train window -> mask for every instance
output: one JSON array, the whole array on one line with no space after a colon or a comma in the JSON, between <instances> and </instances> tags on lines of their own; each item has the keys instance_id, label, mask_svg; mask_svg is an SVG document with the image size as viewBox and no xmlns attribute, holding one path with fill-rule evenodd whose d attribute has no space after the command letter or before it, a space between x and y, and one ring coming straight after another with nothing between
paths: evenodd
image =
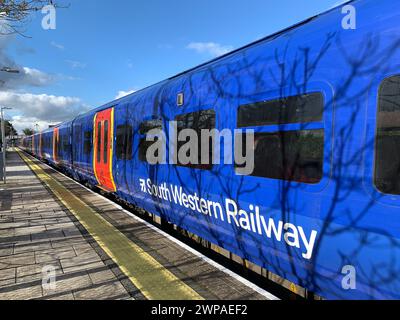
<instances>
[{"instance_id":1,"label":"train window","mask_svg":"<svg viewBox=\"0 0 400 320\"><path fill-rule=\"evenodd\" d=\"M154 136L154 141L147 141L147 134L152 130L157 130L154 132L161 132L163 127L162 120L160 119L154 119L152 120L146 121L140 124L139 129L140 134L145 136L143 136L140 140L139 145L139 160L143 162L147 162L147 158L146 156L148 148L159 138L155 137ZM157 154L154 156L158 156Z\"/></svg>"},{"instance_id":2,"label":"train window","mask_svg":"<svg viewBox=\"0 0 400 320\"><path fill-rule=\"evenodd\" d=\"M83 148L84 154L89 155L91 153L92 147L92 138L91 131L85 131L84 134L84 150Z\"/></svg>"},{"instance_id":3,"label":"train window","mask_svg":"<svg viewBox=\"0 0 400 320\"><path fill-rule=\"evenodd\" d=\"M321 122L322 120L324 101L322 93L318 92L314 93L292 96L274 100L264 101L249 104L240 106L238 110L238 116L237 120L239 128L244 127L298 123Z\"/></svg>"},{"instance_id":4,"label":"train window","mask_svg":"<svg viewBox=\"0 0 400 320\"><path fill-rule=\"evenodd\" d=\"M97 153L96 158L97 156L97 162L100 163L101 159L101 137L102 129L101 131L102 126L100 121L98 124L97 133Z\"/></svg>"},{"instance_id":5,"label":"train window","mask_svg":"<svg viewBox=\"0 0 400 320\"><path fill-rule=\"evenodd\" d=\"M74 148L75 152L73 153L77 153L78 152L76 151L81 149L82 141L81 134L82 136L82 127L80 124L73 126L74 144Z\"/></svg>"},{"instance_id":6,"label":"train window","mask_svg":"<svg viewBox=\"0 0 400 320\"><path fill-rule=\"evenodd\" d=\"M63 135L61 134L59 134L58 145L58 152L59 157L62 157L62 155L64 151L63 144L64 146L63 141Z\"/></svg>"},{"instance_id":7,"label":"train window","mask_svg":"<svg viewBox=\"0 0 400 320\"><path fill-rule=\"evenodd\" d=\"M108 152L108 135L109 131L108 124L109 124L108 120L105 120L104 125L104 148L103 153L104 151L103 158L104 164L107 164L108 160L107 158Z\"/></svg>"},{"instance_id":8,"label":"train window","mask_svg":"<svg viewBox=\"0 0 400 320\"><path fill-rule=\"evenodd\" d=\"M119 125L121 126L117 126L116 135L116 155L117 159L122 160L131 160L132 158L132 144L133 136L132 131L132 126L128 125Z\"/></svg>"},{"instance_id":9,"label":"train window","mask_svg":"<svg viewBox=\"0 0 400 320\"><path fill-rule=\"evenodd\" d=\"M146 138L142 138L139 143L139 160L143 162L148 162L146 156L148 148L155 142L159 139L156 136L154 141L147 141ZM158 157L158 151L156 151L155 156Z\"/></svg>"},{"instance_id":10,"label":"train window","mask_svg":"<svg viewBox=\"0 0 400 320\"><path fill-rule=\"evenodd\" d=\"M322 179L323 169L324 137L324 129L318 130L285 131L270 133L255 133L254 160L254 172L250 175L254 176L313 184L318 183ZM244 137L243 141L247 140Z\"/></svg>"},{"instance_id":11,"label":"train window","mask_svg":"<svg viewBox=\"0 0 400 320\"><path fill-rule=\"evenodd\" d=\"M175 119L177 122L177 131L178 137L180 132L185 129L193 129L197 132L198 140L198 159L197 163L183 164L179 162L179 158L177 155L178 165L183 166L200 169L208 170L212 170L212 165L213 153L214 147L212 143L212 137L208 144L208 150L202 150L201 138L201 130L210 130L215 129L216 123L216 118L214 110L202 110L204 111L195 112L177 116ZM201 163L201 154L206 152L209 153L209 163ZM181 146L187 143L187 141L178 141L178 145L176 151L177 153Z\"/></svg>"},{"instance_id":12,"label":"train window","mask_svg":"<svg viewBox=\"0 0 400 320\"><path fill-rule=\"evenodd\" d=\"M71 150L69 140L69 136L66 134L61 137L61 146L62 152L63 154L68 153L70 153Z\"/></svg>"},{"instance_id":13,"label":"train window","mask_svg":"<svg viewBox=\"0 0 400 320\"><path fill-rule=\"evenodd\" d=\"M323 115L324 101L322 93L311 93L275 100L259 102L238 107L237 127L246 127L314 122L320 122L321 129L291 131L286 129L278 132L259 132L255 134L254 157L254 169L251 176L313 184L319 183L323 175L324 143ZM246 150L244 145L241 150ZM245 136L242 141L246 141Z\"/></svg>"},{"instance_id":14,"label":"train window","mask_svg":"<svg viewBox=\"0 0 400 320\"><path fill-rule=\"evenodd\" d=\"M152 120L146 121L140 124L139 129L140 134L147 134L150 130L157 129L162 130L163 125L161 119L156 119Z\"/></svg>"},{"instance_id":15,"label":"train window","mask_svg":"<svg viewBox=\"0 0 400 320\"><path fill-rule=\"evenodd\" d=\"M393 76L383 81L380 87L379 93L376 140L375 153L375 168L374 181L378 190L384 193L400 195L400 76Z\"/></svg>"}]
</instances>

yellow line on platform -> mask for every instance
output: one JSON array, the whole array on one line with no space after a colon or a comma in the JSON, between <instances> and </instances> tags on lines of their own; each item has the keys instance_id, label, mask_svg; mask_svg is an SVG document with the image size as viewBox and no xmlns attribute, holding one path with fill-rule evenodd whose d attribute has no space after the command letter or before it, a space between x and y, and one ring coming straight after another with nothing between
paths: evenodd
<instances>
[{"instance_id":1,"label":"yellow line on platform","mask_svg":"<svg viewBox=\"0 0 400 320\"><path fill-rule=\"evenodd\" d=\"M189 286L173 274L140 247L130 240L110 223L57 181L50 176L37 164L18 150L17 151L20 156L37 176L42 181L47 185L54 194L74 215L100 246L119 267L122 271L141 292L147 298L153 300L202 300L203 298Z\"/></svg>"}]
</instances>

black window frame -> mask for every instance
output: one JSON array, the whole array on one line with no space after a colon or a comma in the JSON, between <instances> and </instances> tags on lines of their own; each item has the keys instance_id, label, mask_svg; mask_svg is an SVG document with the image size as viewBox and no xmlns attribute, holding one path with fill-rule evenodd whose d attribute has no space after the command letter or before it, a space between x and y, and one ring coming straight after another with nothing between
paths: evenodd
<instances>
[{"instance_id":1,"label":"black window frame","mask_svg":"<svg viewBox=\"0 0 400 320\"><path fill-rule=\"evenodd\" d=\"M133 156L132 157L133 143L133 128L130 124L126 123L127 124L118 125L116 129L116 144L115 151L116 157L118 160L127 161L132 160Z\"/></svg>"},{"instance_id":2,"label":"black window frame","mask_svg":"<svg viewBox=\"0 0 400 320\"><path fill-rule=\"evenodd\" d=\"M400 75L392 75L382 80L379 86L377 101L376 126L375 135L373 174L373 184L378 191L384 194L398 196L400 195L400 153L395 155L396 146L400 146ZM397 94L391 93L383 95L382 93L387 83L397 78ZM396 114L390 114L391 112L398 113L399 116L396 120ZM393 101L394 97L397 97L398 103ZM391 107L398 108L390 112ZM383 160L383 154L387 155ZM386 113L384 117L382 113ZM397 165L395 162L397 159Z\"/></svg>"},{"instance_id":3,"label":"black window frame","mask_svg":"<svg viewBox=\"0 0 400 320\"><path fill-rule=\"evenodd\" d=\"M147 151L148 148L159 139L155 137L154 141L147 141L147 135L150 130L158 129L161 133L163 129L163 123L162 119L158 118L159 119L151 119L143 121L139 126L139 135L140 133L139 147L138 158L140 162L148 163L149 164L146 157Z\"/></svg>"},{"instance_id":4,"label":"black window frame","mask_svg":"<svg viewBox=\"0 0 400 320\"><path fill-rule=\"evenodd\" d=\"M272 99L268 99L240 105L237 112L237 127L240 128L264 126L302 123L323 122L324 105L324 96L322 92L318 91L314 91L308 93ZM318 110L307 108L307 103L313 103L306 100L314 99L320 102ZM247 119L247 124L245 118L250 116L252 111L257 114L253 116L263 116L265 120L259 119ZM301 99L303 100L302 113L297 103Z\"/></svg>"},{"instance_id":5,"label":"black window frame","mask_svg":"<svg viewBox=\"0 0 400 320\"><path fill-rule=\"evenodd\" d=\"M257 136L271 136L276 135L281 136L293 134L303 134L312 133L318 131L322 132L322 137L321 146L318 159L310 159L310 164L314 161L318 162L318 171L317 178L307 177L299 178L303 175L294 174L303 168L307 168L307 165L302 166L301 162L294 162L295 165L291 167L284 166L291 161L284 160L288 155L285 151L291 148L282 147L282 143L285 143L284 138L281 138L279 143L275 143L276 147L280 147L282 160L281 176L265 175L256 175L257 171L257 167L250 176L274 180L292 182L315 185L320 183L323 178L325 159L325 128L324 124L325 102L325 97L322 91L314 91L297 95L301 97L312 95L318 95L320 98L320 106L321 114L317 113L319 118L306 118L301 121L280 121L283 119L278 117L277 121L263 122L262 121L245 124L241 121L239 111L243 107L254 105L268 105L269 102L276 103L280 101L284 101L289 98L296 99L296 95L292 95L284 98L264 99L258 103L244 104L240 105L237 110L237 127L244 130L256 127L263 128L255 131L255 143L257 140ZM317 128L306 128L309 123L319 123L322 125ZM235 170L236 174L241 174L236 170L240 167L235 163ZM254 152L255 160L254 166L257 166L256 152ZM245 137L243 137L241 142L245 142ZM293 129L299 125L301 127ZM301 158L300 153L297 158ZM287 173L292 171L292 175ZM299 143L295 146L299 147Z\"/></svg>"},{"instance_id":6,"label":"black window frame","mask_svg":"<svg viewBox=\"0 0 400 320\"><path fill-rule=\"evenodd\" d=\"M213 160L215 155L215 147L213 143L211 143L215 140L211 136L209 143L209 159L210 163L206 164L201 163L201 155L203 151L201 149L201 134L198 134L199 139L198 144L199 142L199 155L198 164L185 164L179 163L179 158L177 153L179 152L180 144L183 144L187 142L178 142L178 144L173 152L175 152L175 160L176 158L178 163L175 166L210 171L214 168ZM215 109L210 108L208 109L204 109L185 113L175 116L175 120L177 123L177 138L179 135L179 130L180 132L179 124L182 120L182 118L191 116L196 114L205 113L211 113L211 124L210 128L202 127L204 128L194 128L190 126L186 125L180 129L182 130L187 129L194 129L201 130L205 129L208 130L212 130L217 128L217 115ZM200 119L201 115L197 117ZM193 122L199 122L194 120L193 120Z\"/></svg>"},{"instance_id":7,"label":"black window frame","mask_svg":"<svg viewBox=\"0 0 400 320\"><path fill-rule=\"evenodd\" d=\"M86 130L88 131L83 131L83 154L88 155L90 155L91 152L93 147L92 144L93 139L92 136L92 131L90 130Z\"/></svg>"}]
</instances>

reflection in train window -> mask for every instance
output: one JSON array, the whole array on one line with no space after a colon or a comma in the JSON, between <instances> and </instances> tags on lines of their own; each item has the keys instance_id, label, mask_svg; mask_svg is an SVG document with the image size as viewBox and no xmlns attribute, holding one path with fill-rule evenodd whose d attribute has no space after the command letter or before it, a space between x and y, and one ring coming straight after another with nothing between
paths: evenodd
<instances>
[{"instance_id":1,"label":"reflection in train window","mask_svg":"<svg viewBox=\"0 0 400 320\"><path fill-rule=\"evenodd\" d=\"M152 119L154 120L149 120L141 123L139 127L139 130L140 134L147 134L150 130L157 129L162 130L163 125L162 124L162 120L160 119Z\"/></svg>"},{"instance_id":2,"label":"reflection in train window","mask_svg":"<svg viewBox=\"0 0 400 320\"><path fill-rule=\"evenodd\" d=\"M246 127L289 124L300 124L313 122L317 124L317 128L310 130L301 129L296 131L287 129L276 132L267 131L255 133L254 148L254 169L251 175L253 176L312 184L316 184L320 182L323 176L324 150L324 136L325 138L323 119L324 98L322 93L317 92L267 101L258 102L238 107L237 127ZM242 137L242 144L246 141L246 137ZM242 146L242 151L247 147ZM238 163L235 168L239 168Z\"/></svg>"},{"instance_id":3,"label":"reflection in train window","mask_svg":"<svg viewBox=\"0 0 400 320\"><path fill-rule=\"evenodd\" d=\"M377 123L375 158L375 174L374 181L376 186L381 192L389 194L400 194L400 76L393 76L383 81L379 91L379 97Z\"/></svg>"},{"instance_id":4,"label":"reflection in train window","mask_svg":"<svg viewBox=\"0 0 400 320\"><path fill-rule=\"evenodd\" d=\"M148 148L154 143L158 140L157 133L161 133L163 125L162 124L162 120L160 119L152 119L154 120L149 120L141 123L139 127L139 131L141 135L143 135L139 142L139 150L138 157L139 155L139 160L143 162L148 162L146 156ZM150 131L154 131L154 141L146 141L148 134ZM155 154L156 157L158 157L158 154Z\"/></svg>"},{"instance_id":5,"label":"reflection in train window","mask_svg":"<svg viewBox=\"0 0 400 320\"><path fill-rule=\"evenodd\" d=\"M84 134L84 150L83 150L85 155L89 155L91 153L92 147L92 136L91 131L85 131Z\"/></svg>"},{"instance_id":6,"label":"reflection in train window","mask_svg":"<svg viewBox=\"0 0 400 320\"><path fill-rule=\"evenodd\" d=\"M179 156L175 156L178 161L178 166L183 166L200 169L208 170L212 170L213 151L214 149L212 136L208 143L208 150L202 150L201 135L201 130L210 130L215 129L216 123L216 116L214 110L202 110L202 111L190 113L182 115L177 116L175 120L177 123L177 136L183 129L193 129L197 132L198 142L198 159L197 163L182 164L179 160ZM202 163L201 158L202 153L208 153L209 155L208 159L209 159L208 163ZM181 146L187 143L187 141L179 141L175 152L179 150Z\"/></svg>"},{"instance_id":7,"label":"reflection in train window","mask_svg":"<svg viewBox=\"0 0 400 320\"><path fill-rule=\"evenodd\" d=\"M313 184L317 183L322 179L323 167L324 143L324 130L285 131L272 133L255 133L254 160L254 170L251 176L254 176Z\"/></svg>"},{"instance_id":8,"label":"reflection in train window","mask_svg":"<svg viewBox=\"0 0 400 320\"><path fill-rule=\"evenodd\" d=\"M132 131L132 126L128 125L121 125L117 127L116 134L116 155L117 159L122 160L131 160L132 158L132 140L133 136Z\"/></svg>"},{"instance_id":9,"label":"reflection in train window","mask_svg":"<svg viewBox=\"0 0 400 320\"><path fill-rule=\"evenodd\" d=\"M238 110L238 128L245 127L272 125L296 123L301 123L318 122L322 121L324 98L322 93L317 92L315 93L305 94L296 96L292 96L279 99L258 102L240 106Z\"/></svg>"}]
</instances>

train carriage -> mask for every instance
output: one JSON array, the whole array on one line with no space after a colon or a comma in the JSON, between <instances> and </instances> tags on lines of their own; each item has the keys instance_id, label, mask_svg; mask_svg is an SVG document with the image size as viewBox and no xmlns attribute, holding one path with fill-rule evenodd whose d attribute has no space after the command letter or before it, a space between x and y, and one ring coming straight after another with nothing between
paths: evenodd
<instances>
[{"instance_id":1,"label":"train carriage","mask_svg":"<svg viewBox=\"0 0 400 320\"><path fill-rule=\"evenodd\" d=\"M53 155L53 131L51 130L48 130L41 132L41 136L42 140L41 145L41 159L46 162L50 163L51 160Z\"/></svg>"},{"instance_id":2,"label":"train carriage","mask_svg":"<svg viewBox=\"0 0 400 320\"><path fill-rule=\"evenodd\" d=\"M73 172L77 179L83 182L88 183L91 185L97 185L97 181L94 174L93 165L93 137L94 113L90 113L79 117L74 120L72 124L72 138L74 142L72 146L72 152Z\"/></svg>"}]
</instances>

